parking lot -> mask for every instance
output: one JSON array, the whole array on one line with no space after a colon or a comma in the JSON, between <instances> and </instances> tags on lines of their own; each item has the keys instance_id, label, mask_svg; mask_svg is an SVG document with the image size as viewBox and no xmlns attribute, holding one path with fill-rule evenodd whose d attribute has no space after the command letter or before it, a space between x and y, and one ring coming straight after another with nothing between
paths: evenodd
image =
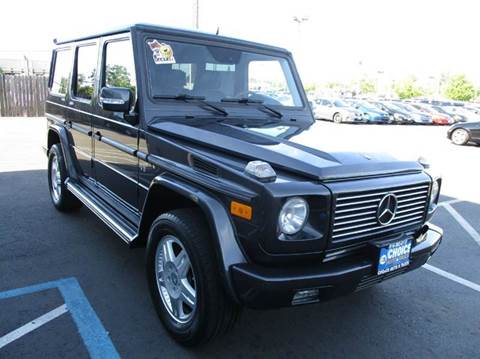
<instances>
[{"instance_id":1,"label":"parking lot","mask_svg":"<svg viewBox=\"0 0 480 359\"><path fill-rule=\"evenodd\" d=\"M69 216L58 212L51 205L47 186L46 159L42 152L45 124L44 119L0 118L0 311L0 358L49 358L118 357L129 358L196 357L275 358L298 357L416 357L425 358L478 357L480 349L480 197L479 146L454 146L445 137L447 127L411 126L352 125L318 122L316 135L309 140L324 143L327 151L388 151L399 157L417 158L421 155L431 161L432 167L443 174L442 202L433 221L445 230L444 241L427 267L390 280L374 288L323 304L270 311L245 310L232 333L202 348L187 351L170 339L157 318L149 297L144 271L144 249L130 249L85 208Z\"/></svg>"}]
</instances>

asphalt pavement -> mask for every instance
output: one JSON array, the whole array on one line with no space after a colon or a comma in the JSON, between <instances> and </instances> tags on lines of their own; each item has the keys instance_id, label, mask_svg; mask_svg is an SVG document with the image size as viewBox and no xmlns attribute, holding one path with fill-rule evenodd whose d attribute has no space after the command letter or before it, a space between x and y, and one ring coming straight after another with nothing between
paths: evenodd
<instances>
[{"instance_id":1,"label":"asphalt pavement","mask_svg":"<svg viewBox=\"0 0 480 359\"><path fill-rule=\"evenodd\" d=\"M427 149L444 174L445 189L442 204L432 221L445 230L444 242L429 263L430 269L423 268L387 281L373 288L322 304L269 311L245 310L234 331L204 347L188 351L176 344L168 335L157 318L149 296L145 278L143 249L129 249L99 220L85 208L72 214L63 214L56 211L50 202L47 185L46 158L41 151L45 126L44 119L0 119L0 273L0 358L85 358L91 356L105 357L142 358L226 357L231 358L361 358L412 358L471 358L480 356L480 243L475 235L480 232L480 211L478 162L480 147L460 147L450 144L444 137L446 127L342 125L319 122L319 134L316 139L334 147L341 143L347 147L362 148L364 141L386 150L404 147L411 153ZM57 311L66 303L69 310L65 313ZM48 312L52 320L42 318Z\"/></svg>"}]
</instances>

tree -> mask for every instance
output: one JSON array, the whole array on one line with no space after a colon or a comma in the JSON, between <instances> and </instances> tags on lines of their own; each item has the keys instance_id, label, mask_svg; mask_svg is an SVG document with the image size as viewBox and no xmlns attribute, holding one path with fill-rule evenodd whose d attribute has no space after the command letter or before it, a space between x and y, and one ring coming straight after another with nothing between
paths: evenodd
<instances>
[{"instance_id":1,"label":"tree","mask_svg":"<svg viewBox=\"0 0 480 359\"><path fill-rule=\"evenodd\" d=\"M417 79L413 76L408 78L401 81L396 85L394 90L400 99L405 99L422 96L425 92L417 83Z\"/></svg>"},{"instance_id":2,"label":"tree","mask_svg":"<svg viewBox=\"0 0 480 359\"><path fill-rule=\"evenodd\" d=\"M304 85L304 88L305 92L312 92L316 91L316 85L312 83L308 83Z\"/></svg>"},{"instance_id":3,"label":"tree","mask_svg":"<svg viewBox=\"0 0 480 359\"><path fill-rule=\"evenodd\" d=\"M130 75L125 66L119 65L114 65L112 66L107 66L107 85L115 87L120 87L132 89L131 78L130 80Z\"/></svg>"},{"instance_id":4,"label":"tree","mask_svg":"<svg viewBox=\"0 0 480 359\"><path fill-rule=\"evenodd\" d=\"M364 78L366 79L361 79L359 83L359 87L360 91L362 94L366 94L375 93L377 89L376 87L376 83L370 79L368 79Z\"/></svg>"},{"instance_id":5,"label":"tree","mask_svg":"<svg viewBox=\"0 0 480 359\"><path fill-rule=\"evenodd\" d=\"M448 82L445 91L445 95L449 98L453 100L465 101L469 101L476 97L476 90L474 86L463 74L459 74L451 77Z\"/></svg>"},{"instance_id":6,"label":"tree","mask_svg":"<svg viewBox=\"0 0 480 359\"><path fill-rule=\"evenodd\" d=\"M0 75L4 73L3 69L0 67Z\"/></svg>"}]
</instances>

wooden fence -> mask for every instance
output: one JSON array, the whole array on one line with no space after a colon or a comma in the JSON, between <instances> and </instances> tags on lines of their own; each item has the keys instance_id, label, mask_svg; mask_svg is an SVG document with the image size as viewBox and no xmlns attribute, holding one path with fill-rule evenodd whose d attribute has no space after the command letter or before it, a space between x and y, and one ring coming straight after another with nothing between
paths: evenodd
<instances>
[{"instance_id":1,"label":"wooden fence","mask_svg":"<svg viewBox=\"0 0 480 359\"><path fill-rule=\"evenodd\" d=\"M28 76L6 75L0 75L0 117L12 117L27 116L31 117L40 116L44 116L44 106L47 94L47 84L48 78L43 76Z\"/></svg>"}]
</instances>

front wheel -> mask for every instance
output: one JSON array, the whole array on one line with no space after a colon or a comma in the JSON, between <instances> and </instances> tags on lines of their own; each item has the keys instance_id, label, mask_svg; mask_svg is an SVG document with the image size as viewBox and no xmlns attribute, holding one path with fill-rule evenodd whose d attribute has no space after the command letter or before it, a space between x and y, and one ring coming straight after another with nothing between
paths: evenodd
<instances>
[{"instance_id":1,"label":"front wheel","mask_svg":"<svg viewBox=\"0 0 480 359\"><path fill-rule=\"evenodd\" d=\"M232 327L239 313L239 307L231 301L225 292L221 282L212 244L208 229L201 213L193 209L182 209L165 213L158 217L152 224L149 235L147 249L147 278L152 299L159 317L171 336L180 343L187 346L191 346L205 343Z\"/></svg>"},{"instance_id":2,"label":"front wheel","mask_svg":"<svg viewBox=\"0 0 480 359\"><path fill-rule=\"evenodd\" d=\"M333 121L336 123L342 123L342 115L340 113L336 113L333 118Z\"/></svg>"},{"instance_id":3,"label":"front wheel","mask_svg":"<svg viewBox=\"0 0 480 359\"><path fill-rule=\"evenodd\" d=\"M469 135L467 131L464 129L460 128L455 130L454 130L451 136L451 139L454 144L459 145L465 145L469 140Z\"/></svg>"}]
</instances>

